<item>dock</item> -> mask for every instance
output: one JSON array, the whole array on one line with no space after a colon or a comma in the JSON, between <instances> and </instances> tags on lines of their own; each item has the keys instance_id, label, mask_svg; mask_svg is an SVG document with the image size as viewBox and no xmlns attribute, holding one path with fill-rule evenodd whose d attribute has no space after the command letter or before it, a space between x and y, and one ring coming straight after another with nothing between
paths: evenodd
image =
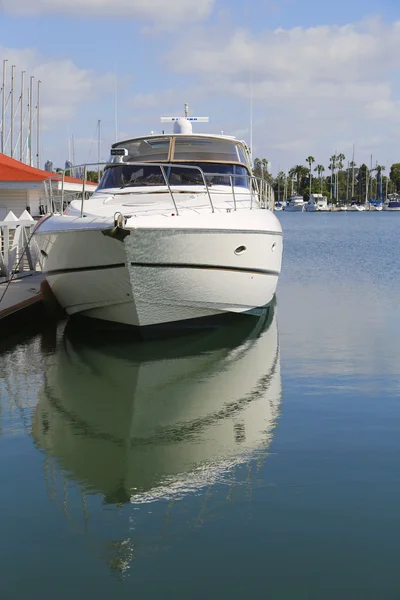
<instances>
[{"instance_id":1,"label":"dock","mask_svg":"<svg viewBox=\"0 0 400 600\"><path fill-rule=\"evenodd\" d=\"M42 282L45 282L45 277L42 273L39 272L19 278L15 278L8 282L0 284L0 331L1 333L10 327L15 326L20 327L22 323L28 322L44 314L43 295L43 291Z\"/></svg>"}]
</instances>

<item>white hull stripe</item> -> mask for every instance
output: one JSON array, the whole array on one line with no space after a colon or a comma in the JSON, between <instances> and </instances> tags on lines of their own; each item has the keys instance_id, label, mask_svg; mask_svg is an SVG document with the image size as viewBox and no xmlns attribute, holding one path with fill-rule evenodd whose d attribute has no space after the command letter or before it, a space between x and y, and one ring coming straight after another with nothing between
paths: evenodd
<instances>
[{"instance_id":1,"label":"white hull stripe","mask_svg":"<svg viewBox=\"0 0 400 600\"><path fill-rule=\"evenodd\" d=\"M260 274L274 276L279 276L279 271L273 270L254 268L237 267L231 266L222 266L203 264L166 263L141 263L133 262L129 264L133 267L162 269L160 268L181 269L204 270L212 270ZM46 275L49 276L72 273L113 269L122 268L126 266L123 262L118 264L91 266L72 268L61 269L46 271Z\"/></svg>"},{"instance_id":2,"label":"white hull stripe","mask_svg":"<svg viewBox=\"0 0 400 600\"><path fill-rule=\"evenodd\" d=\"M131 266L135 267L154 268L162 268L185 269L214 270L252 273L278 276L279 272L274 270L229 266L224 266L204 264L176 263L144 263L130 262Z\"/></svg>"},{"instance_id":3,"label":"white hull stripe","mask_svg":"<svg viewBox=\"0 0 400 600\"><path fill-rule=\"evenodd\" d=\"M71 268L51 270L45 271L45 274L48 276L63 274L72 273L86 272L90 271L107 270L112 269L123 268L126 266L125 263L116 263L118 264L102 265L90 266Z\"/></svg>"}]
</instances>

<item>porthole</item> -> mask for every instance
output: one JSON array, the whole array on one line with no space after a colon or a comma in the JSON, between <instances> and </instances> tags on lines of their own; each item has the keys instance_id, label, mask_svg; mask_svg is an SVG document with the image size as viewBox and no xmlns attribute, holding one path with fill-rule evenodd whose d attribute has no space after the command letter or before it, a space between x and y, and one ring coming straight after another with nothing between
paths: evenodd
<instances>
[{"instance_id":1,"label":"porthole","mask_svg":"<svg viewBox=\"0 0 400 600\"><path fill-rule=\"evenodd\" d=\"M235 254L238 255L243 254L246 250L247 249L246 246L242 245L238 247L237 247L235 251Z\"/></svg>"}]
</instances>

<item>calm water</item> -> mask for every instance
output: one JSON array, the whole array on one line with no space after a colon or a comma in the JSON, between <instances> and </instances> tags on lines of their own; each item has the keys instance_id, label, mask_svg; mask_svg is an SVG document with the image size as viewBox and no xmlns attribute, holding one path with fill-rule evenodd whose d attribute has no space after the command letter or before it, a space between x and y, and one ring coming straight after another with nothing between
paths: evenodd
<instances>
[{"instance_id":1,"label":"calm water","mask_svg":"<svg viewBox=\"0 0 400 600\"><path fill-rule=\"evenodd\" d=\"M258 321L248 320L215 332L208 331L177 340L140 344L101 339L85 340L68 324L5 346L0 353L0 556L1 560L0 599L31 599L187 598L356 599L399 599L400 593L398 554L400 535L400 283L399 248L400 214L300 214L282 214L285 237L284 265L276 305Z\"/></svg>"}]
</instances>

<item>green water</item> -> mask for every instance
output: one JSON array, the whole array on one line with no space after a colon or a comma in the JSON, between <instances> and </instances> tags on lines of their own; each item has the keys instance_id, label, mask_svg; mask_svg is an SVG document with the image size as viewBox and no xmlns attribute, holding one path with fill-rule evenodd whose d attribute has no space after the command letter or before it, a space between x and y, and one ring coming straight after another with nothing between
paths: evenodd
<instances>
[{"instance_id":1,"label":"green water","mask_svg":"<svg viewBox=\"0 0 400 600\"><path fill-rule=\"evenodd\" d=\"M0 599L172 598L235 598L263 596L274 599L397 599L400 595L397 556L399 534L400 368L399 265L397 259L399 219L397 215L373 214L282 214L285 239L284 263L276 304L259 320L245 319L219 330L145 344L85 336L66 323L14 340L0 340L0 524Z\"/></svg>"}]
</instances>

